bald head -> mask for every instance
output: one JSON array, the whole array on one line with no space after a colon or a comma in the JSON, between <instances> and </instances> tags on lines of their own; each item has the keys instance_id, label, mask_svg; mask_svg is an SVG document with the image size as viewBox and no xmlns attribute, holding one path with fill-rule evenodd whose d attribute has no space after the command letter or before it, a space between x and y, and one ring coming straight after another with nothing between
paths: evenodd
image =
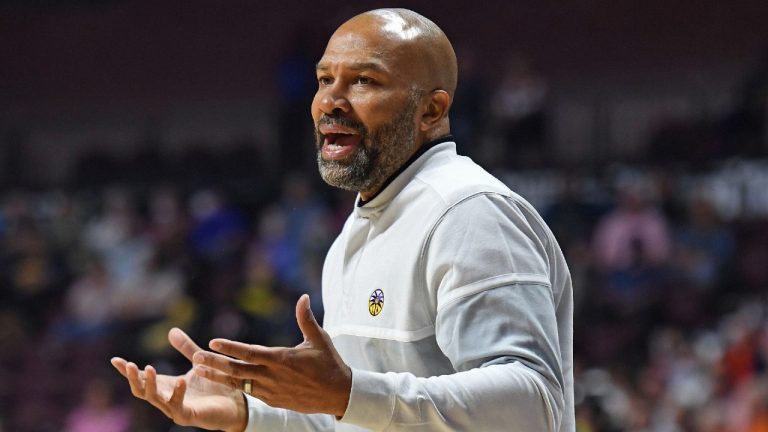
<instances>
[{"instance_id":1,"label":"bald head","mask_svg":"<svg viewBox=\"0 0 768 432\"><path fill-rule=\"evenodd\" d=\"M434 22L419 14L407 9L378 9L363 13L352 18L340 26L331 38L364 34L377 39L380 44L380 55L399 57L414 65L412 79L423 91L444 90L453 98L457 83L457 60L452 45L444 33Z\"/></svg>"},{"instance_id":2,"label":"bald head","mask_svg":"<svg viewBox=\"0 0 768 432\"><path fill-rule=\"evenodd\" d=\"M455 53L444 33L431 20L406 9L380 9L358 15L341 25L332 35L316 68L318 88L312 103L312 114L316 127L319 166L322 178L332 185L357 191L367 200L425 143L451 134L448 113L456 87L457 73Z\"/></svg>"}]
</instances>

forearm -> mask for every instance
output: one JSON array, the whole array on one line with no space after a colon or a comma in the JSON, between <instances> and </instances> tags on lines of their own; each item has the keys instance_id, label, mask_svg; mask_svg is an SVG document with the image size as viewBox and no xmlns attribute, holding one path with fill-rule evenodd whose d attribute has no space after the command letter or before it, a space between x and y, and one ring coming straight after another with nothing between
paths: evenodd
<instances>
[{"instance_id":1,"label":"forearm","mask_svg":"<svg viewBox=\"0 0 768 432\"><path fill-rule=\"evenodd\" d=\"M305 414L285 409L271 407L255 397L250 396L246 396L246 407L248 412L247 425L244 432L279 431L305 431L309 432L322 431L329 431L334 429L334 420L331 415L323 414Z\"/></svg>"},{"instance_id":2,"label":"forearm","mask_svg":"<svg viewBox=\"0 0 768 432\"><path fill-rule=\"evenodd\" d=\"M358 370L353 370L353 386L348 409L341 421L374 430L396 429L441 431L478 430L496 431L509 430L538 432L558 430L563 408L563 393L558 387L546 382L540 375L519 362L497 364L439 377L420 378L408 373L376 373Z\"/></svg>"}]
</instances>

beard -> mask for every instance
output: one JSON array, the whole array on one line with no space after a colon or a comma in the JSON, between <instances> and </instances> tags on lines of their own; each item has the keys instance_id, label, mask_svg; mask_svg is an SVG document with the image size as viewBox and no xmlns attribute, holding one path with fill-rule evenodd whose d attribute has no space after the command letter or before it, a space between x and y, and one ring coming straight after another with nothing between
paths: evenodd
<instances>
[{"instance_id":1,"label":"beard","mask_svg":"<svg viewBox=\"0 0 768 432\"><path fill-rule=\"evenodd\" d=\"M419 94L415 92L410 95L407 105L390 122L371 130L361 123L338 115L321 117L316 128L317 161L320 174L324 181L332 186L351 191L370 191L380 186L404 164L414 152L416 144L416 126L414 120ZM360 135L360 143L354 155L349 160L324 160L321 151L325 136L318 131L319 124L336 124L355 129Z\"/></svg>"}]
</instances>

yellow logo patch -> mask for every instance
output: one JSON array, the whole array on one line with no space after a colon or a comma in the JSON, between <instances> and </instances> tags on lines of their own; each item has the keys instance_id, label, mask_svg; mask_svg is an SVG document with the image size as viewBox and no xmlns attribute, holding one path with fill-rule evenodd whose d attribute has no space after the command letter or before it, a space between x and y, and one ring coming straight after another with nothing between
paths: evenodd
<instances>
[{"instance_id":1,"label":"yellow logo patch","mask_svg":"<svg viewBox=\"0 0 768 432\"><path fill-rule=\"evenodd\" d=\"M380 289L376 289L369 298L369 312L372 316L376 316L380 314L383 308L384 304L384 292Z\"/></svg>"}]
</instances>

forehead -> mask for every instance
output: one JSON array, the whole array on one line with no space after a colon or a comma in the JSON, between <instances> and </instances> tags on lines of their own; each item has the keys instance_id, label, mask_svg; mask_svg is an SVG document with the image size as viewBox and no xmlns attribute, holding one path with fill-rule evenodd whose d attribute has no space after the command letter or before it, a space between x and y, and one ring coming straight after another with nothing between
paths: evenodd
<instances>
[{"instance_id":1,"label":"forehead","mask_svg":"<svg viewBox=\"0 0 768 432\"><path fill-rule=\"evenodd\" d=\"M377 64L383 69L391 69L398 66L407 58L411 49L405 41L395 38L379 26L342 26L330 39L318 66L323 67L335 64Z\"/></svg>"}]
</instances>

